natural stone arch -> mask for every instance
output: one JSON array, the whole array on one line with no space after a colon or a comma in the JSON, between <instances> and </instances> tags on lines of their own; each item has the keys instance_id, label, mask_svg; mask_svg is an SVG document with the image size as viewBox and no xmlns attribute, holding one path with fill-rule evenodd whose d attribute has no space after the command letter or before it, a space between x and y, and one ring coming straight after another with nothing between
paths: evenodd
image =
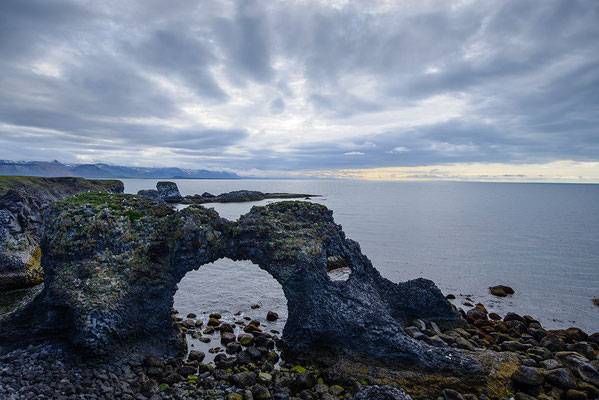
<instances>
[{"instance_id":1,"label":"natural stone arch","mask_svg":"<svg viewBox=\"0 0 599 400\"><path fill-rule=\"evenodd\" d=\"M42 264L47 277L45 290L27 310L0 324L0 338L10 339L6 327L12 325L12 338L21 329L22 337L44 337L60 334L75 345L94 355L111 355L128 352L138 355L172 355L182 351L183 343L170 314L177 283L189 271L221 258L251 261L271 274L281 285L287 299L289 317L282 336L292 351L303 351L327 348L431 368L477 368L477 364L459 351L435 348L411 339L402 328L402 324L416 318L456 324L461 318L431 281L420 279L397 284L384 279L361 252L359 244L346 238L340 226L334 223L331 211L321 205L303 202L282 202L254 208L235 222L224 220L213 210L192 206L178 212L167 206L147 202L138 196L87 194L51 206L45 217ZM325 274L329 255L341 256L353 271L347 281L333 282Z\"/></svg>"}]
</instances>

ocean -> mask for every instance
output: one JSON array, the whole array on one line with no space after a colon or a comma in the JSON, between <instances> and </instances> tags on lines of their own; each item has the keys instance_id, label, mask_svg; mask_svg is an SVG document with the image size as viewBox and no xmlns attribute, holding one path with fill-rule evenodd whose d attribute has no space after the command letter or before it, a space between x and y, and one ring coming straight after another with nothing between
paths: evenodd
<instances>
[{"instance_id":1,"label":"ocean","mask_svg":"<svg viewBox=\"0 0 599 400\"><path fill-rule=\"evenodd\" d=\"M385 182L330 180L174 180L183 195L209 192L214 194L243 189L267 192L291 192L323 195L312 200L332 208L336 222L342 225L347 237L359 242L363 252L384 277L396 282L422 277L433 280L443 293L456 295L454 305L468 309L463 302L483 303L488 310L503 314L509 311L532 315L549 329L577 326L590 333L599 331L599 309L591 300L599 296L599 185L567 184L434 182ZM286 317L286 303L281 287L269 274L250 262L239 262L223 259L188 273L179 285L174 306L182 314L219 312L227 315L239 312L263 320L267 310L277 311L281 317L270 329L282 330ZM232 220L249 211L252 206L268 204L274 200L247 203L204 204L219 212L222 217ZM123 179L127 194L154 187L158 180L138 179ZM511 286L516 293L506 298L498 298L489 294L488 287L500 284ZM259 310L250 309L253 304L262 305Z\"/></svg>"}]
</instances>

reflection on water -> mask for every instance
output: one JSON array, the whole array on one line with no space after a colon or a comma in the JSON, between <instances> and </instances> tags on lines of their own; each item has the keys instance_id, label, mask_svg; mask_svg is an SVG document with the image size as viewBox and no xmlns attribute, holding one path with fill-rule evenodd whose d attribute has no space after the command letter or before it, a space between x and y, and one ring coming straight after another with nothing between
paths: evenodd
<instances>
[{"instance_id":1,"label":"reflection on water","mask_svg":"<svg viewBox=\"0 0 599 400\"><path fill-rule=\"evenodd\" d=\"M41 292L43 288L43 284L30 288L16 290L5 292L0 292L0 318L4 317L17 309L22 307L31 301L35 296Z\"/></svg>"}]
</instances>

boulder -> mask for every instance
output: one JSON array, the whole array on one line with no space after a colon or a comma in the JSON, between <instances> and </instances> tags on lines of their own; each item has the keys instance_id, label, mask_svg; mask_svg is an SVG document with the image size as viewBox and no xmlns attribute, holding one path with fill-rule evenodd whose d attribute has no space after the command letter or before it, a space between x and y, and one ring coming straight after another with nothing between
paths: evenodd
<instances>
[{"instance_id":1,"label":"boulder","mask_svg":"<svg viewBox=\"0 0 599 400\"><path fill-rule=\"evenodd\" d=\"M389 386L378 386L369 386L358 391L352 400L411 400L411 397L405 393L404 389L399 389L393 388Z\"/></svg>"},{"instance_id":2,"label":"boulder","mask_svg":"<svg viewBox=\"0 0 599 400\"><path fill-rule=\"evenodd\" d=\"M157 182L156 187L160 198L165 201L179 201L182 197L176 184L177 183L166 181Z\"/></svg>"},{"instance_id":3,"label":"boulder","mask_svg":"<svg viewBox=\"0 0 599 400\"><path fill-rule=\"evenodd\" d=\"M544 378L542 374L535 368L528 367L524 366L520 366L516 372L512 375L511 379L517 384L524 386L539 386L544 383Z\"/></svg>"},{"instance_id":4,"label":"boulder","mask_svg":"<svg viewBox=\"0 0 599 400\"><path fill-rule=\"evenodd\" d=\"M514 294L515 293L513 289L511 287L503 285L498 285L490 287L489 286L489 290L492 295L500 297L505 297L508 295Z\"/></svg>"},{"instance_id":5,"label":"boulder","mask_svg":"<svg viewBox=\"0 0 599 400\"><path fill-rule=\"evenodd\" d=\"M572 389L577 387L576 381L574 377L570 372L570 371L564 368L558 368L543 373L545 380L551 385L565 390Z\"/></svg>"}]
</instances>

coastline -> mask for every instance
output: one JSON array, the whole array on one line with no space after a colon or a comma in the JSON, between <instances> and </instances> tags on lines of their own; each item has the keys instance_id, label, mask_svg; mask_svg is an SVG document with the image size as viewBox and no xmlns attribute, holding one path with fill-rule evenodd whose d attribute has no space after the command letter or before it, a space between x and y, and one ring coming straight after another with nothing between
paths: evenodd
<instances>
[{"instance_id":1,"label":"coastline","mask_svg":"<svg viewBox=\"0 0 599 400\"><path fill-rule=\"evenodd\" d=\"M53 398L83 398L164 399L223 399L236 400L259 399L351 399L366 388L377 390L382 385L401 389L413 399L476 400L513 398L517 400L546 399L594 399L599 397L599 333L588 334L577 328L545 331L532 317L509 312L502 317L486 311L481 303L462 313L467 327L442 330L434 323L417 320L404 327L413 339L435 346L456 348L488 365L501 365L501 370L492 372L486 380L474 379L468 372L426 371L413 366L389 365L378 361L327 352L300 354L287 353L284 340L268 330L268 323L232 315L211 314L178 316L177 320L183 335L210 340L211 349L217 348L213 361L207 363L204 352L191 348L187 356L164 359L148 357L142 362L132 362L125 359L106 363L72 354L72 348L56 344L31 345L25 349L7 351L0 348L0 396L7 398L30 395ZM255 315L263 314L261 320L266 321L267 310L255 307Z\"/></svg>"}]
</instances>

